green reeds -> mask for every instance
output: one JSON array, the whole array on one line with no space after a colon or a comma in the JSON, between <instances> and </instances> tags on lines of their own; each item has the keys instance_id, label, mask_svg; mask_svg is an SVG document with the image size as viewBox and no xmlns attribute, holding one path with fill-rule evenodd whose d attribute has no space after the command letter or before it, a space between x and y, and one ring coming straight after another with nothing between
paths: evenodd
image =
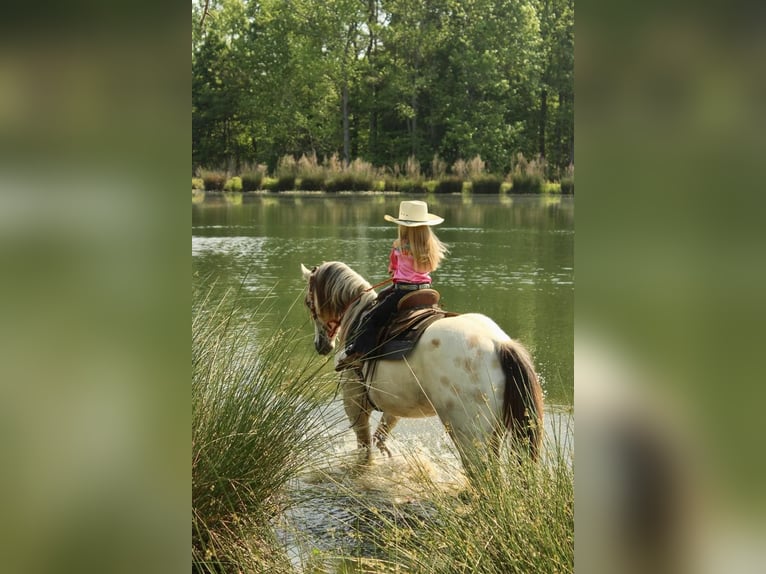
<instances>
[{"instance_id":1,"label":"green reeds","mask_svg":"<svg viewBox=\"0 0 766 574\"><path fill-rule=\"evenodd\" d=\"M311 357L296 360L297 334L277 331L267 342L256 342L250 330L259 315L243 316L233 303L210 304L210 296L195 305L192 333L192 551L193 572L289 571L289 561L274 535L270 522L285 509L283 488L307 463L307 454L317 445L324 427L319 421L317 392L326 386L318 384L312 372Z\"/></svg>"},{"instance_id":2,"label":"green reeds","mask_svg":"<svg viewBox=\"0 0 766 574\"><path fill-rule=\"evenodd\" d=\"M386 541L393 546L386 552L409 572L506 574L511 573L573 572L574 566L573 472L566 461L560 460L549 467L528 464L514 465L490 464L482 474L474 479L465 500L446 494L438 494L430 499L432 507L427 520L421 520L414 528L397 526L386 531Z\"/></svg>"},{"instance_id":3,"label":"green reeds","mask_svg":"<svg viewBox=\"0 0 766 574\"><path fill-rule=\"evenodd\" d=\"M539 464L507 453L471 475L471 479L448 484L434 481L432 462L419 468L417 455L412 457L407 483L389 489L400 494L393 499L350 494L356 505L357 548L333 553L327 556L330 562L352 563L362 572L406 572L418 574L442 574L571 573L574 569L574 475L571 446L549 445ZM553 433L562 437L572 433L559 428ZM454 476L448 466L439 476ZM459 495L455 489L465 488ZM557 438L547 441L569 440Z\"/></svg>"}]
</instances>

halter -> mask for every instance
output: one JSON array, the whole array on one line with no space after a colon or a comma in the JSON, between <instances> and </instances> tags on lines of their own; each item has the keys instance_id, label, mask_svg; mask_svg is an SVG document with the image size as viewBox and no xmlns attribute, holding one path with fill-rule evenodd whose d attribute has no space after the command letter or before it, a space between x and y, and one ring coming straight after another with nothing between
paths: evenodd
<instances>
[{"instance_id":1,"label":"halter","mask_svg":"<svg viewBox=\"0 0 766 574\"><path fill-rule=\"evenodd\" d=\"M335 336L342 322L346 312L361 298L363 294L392 281L392 277L363 290L349 302L340 314L337 320L332 320L326 323L320 320L316 311L314 299L315 274L317 267L313 267L309 278L308 295L308 306L313 321L322 324L327 332L328 338L332 340Z\"/></svg>"}]
</instances>

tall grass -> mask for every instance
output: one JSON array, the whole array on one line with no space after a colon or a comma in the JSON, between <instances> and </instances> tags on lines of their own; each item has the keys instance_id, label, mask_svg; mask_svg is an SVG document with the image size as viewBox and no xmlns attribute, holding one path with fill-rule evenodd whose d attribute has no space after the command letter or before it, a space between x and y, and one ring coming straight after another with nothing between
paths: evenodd
<instances>
[{"instance_id":1,"label":"tall grass","mask_svg":"<svg viewBox=\"0 0 766 574\"><path fill-rule=\"evenodd\" d=\"M323 427L319 420L317 391L321 387L311 373L310 360L301 361L294 358L297 334L279 331L265 343L256 344L249 330L254 318L243 314L230 299L213 305L209 296L196 298L192 332L192 551L193 572L287 572L290 562L276 540L270 521L284 510L286 498L282 496L283 488L306 464L308 452L318 445Z\"/></svg>"},{"instance_id":2,"label":"tall grass","mask_svg":"<svg viewBox=\"0 0 766 574\"><path fill-rule=\"evenodd\" d=\"M456 574L557 573L574 572L574 475L571 450L549 445L544 462L537 464L507 456L491 462L481 473L473 474L467 490L457 497L454 490L432 481L433 473L425 469L418 473L420 493L402 503L386 504L369 497L359 497L356 517L360 551L335 554L345 563L353 563L359 572L408 572L418 574Z\"/></svg>"},{"instance_id":3,"label":"tall grass","mask_svg":"<svg viewBox=\"0 0 766 574\"><path fill-rule=\"evenodd\" d=\"M536 159L528 160L524 157L522 153L518 153L516 157L515 164L509 176L512 183L512 193L542 193L545 178L546 164L545 159L538 156Z\"/></svg>"},{"instance_id":4,"label":"tall grass","mask_svg":"<svg viewBox=\"0 0 766 574\"><path fill-rule=\"evenodd\" d=\"M461 193L463 188L463 179L456 176L449 177L446 177L438 182L434 190L437 194L452 194Z\"/></svg>"},{"instance_id":5,"label":"tall grass","mask_svg":"<svg viewBox=\"0 0 766 574\"><path fill-rule=\"evenodd\" d=\"M227 173L223 171L216 171L203 169L199 169L198 176L204 181L204 189L208 191L222 191L227 180Z\"/></svg>"},{"instance_id":6,"label":"tall grass","mask_svg":"<svg viewBox=\"0 0 766 574\"><path fill-rule=\"evenodd\" d=\"M475 194L499 194L501 189L502 182L502 178L489 175L482 176L478 176L471 180L471 191Z\"/></svg>"},{"instance_id":7,"label":"tall grass","mask_svg":"<svg viewBox=\"0 0 766 574\"><path fill-rule=\"evenodd\" d=\"M573 477L571 468L562 459L551 468L536 467L527 463L520 466L493 464L476 480L466 502L450 495L436 495L432 500L434 511L414 528L395 526L386 532L386 542L393 545L389 553L410 572L507 574L512 573L572 572L574 567Z\"/></svg>"}]
</instances>

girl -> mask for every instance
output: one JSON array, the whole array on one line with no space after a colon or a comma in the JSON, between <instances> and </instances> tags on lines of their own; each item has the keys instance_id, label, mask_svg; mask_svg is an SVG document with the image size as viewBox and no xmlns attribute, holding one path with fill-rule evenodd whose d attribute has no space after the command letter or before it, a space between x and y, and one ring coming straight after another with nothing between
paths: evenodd
<instances>
[{"instance_id":1,"label":"girl","mask_svg":"<svg viewBox=\"0 0 766 574\"><path fill-rule=\"evenodd\" d=\"M444 218L428 213L427 203L421 201L401 201L398 219L388 215L384 215L384 220L398 224L398 237L394 242L389 257L389 273L393 278L393 285L383 290L378 296L377 302L365 318L358 336L337 357L335 371L358 367L367 354L375 348L377 335L380 328L387 323L396 311L399 300L411 291L431 287L430 273L437 269L447 252L447 247L435 236L430 227L442 223Z\"/></svg>"}]
</instances>

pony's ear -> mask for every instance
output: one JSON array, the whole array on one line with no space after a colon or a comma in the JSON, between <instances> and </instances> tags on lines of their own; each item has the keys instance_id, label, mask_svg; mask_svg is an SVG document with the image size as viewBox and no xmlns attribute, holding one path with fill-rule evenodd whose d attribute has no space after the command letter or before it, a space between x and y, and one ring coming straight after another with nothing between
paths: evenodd
<instances>
[{"instance_id":1,"label":"pony's ear","mask_svg":"<svg viewBox=\"0 0 766 574\"><path fill-rule=\"evenodd\" d=\"M302 264L301 265L301 269L303 277L306 281L308 281L311 275L311 271Z\"/></svg>"}]
</instances>

